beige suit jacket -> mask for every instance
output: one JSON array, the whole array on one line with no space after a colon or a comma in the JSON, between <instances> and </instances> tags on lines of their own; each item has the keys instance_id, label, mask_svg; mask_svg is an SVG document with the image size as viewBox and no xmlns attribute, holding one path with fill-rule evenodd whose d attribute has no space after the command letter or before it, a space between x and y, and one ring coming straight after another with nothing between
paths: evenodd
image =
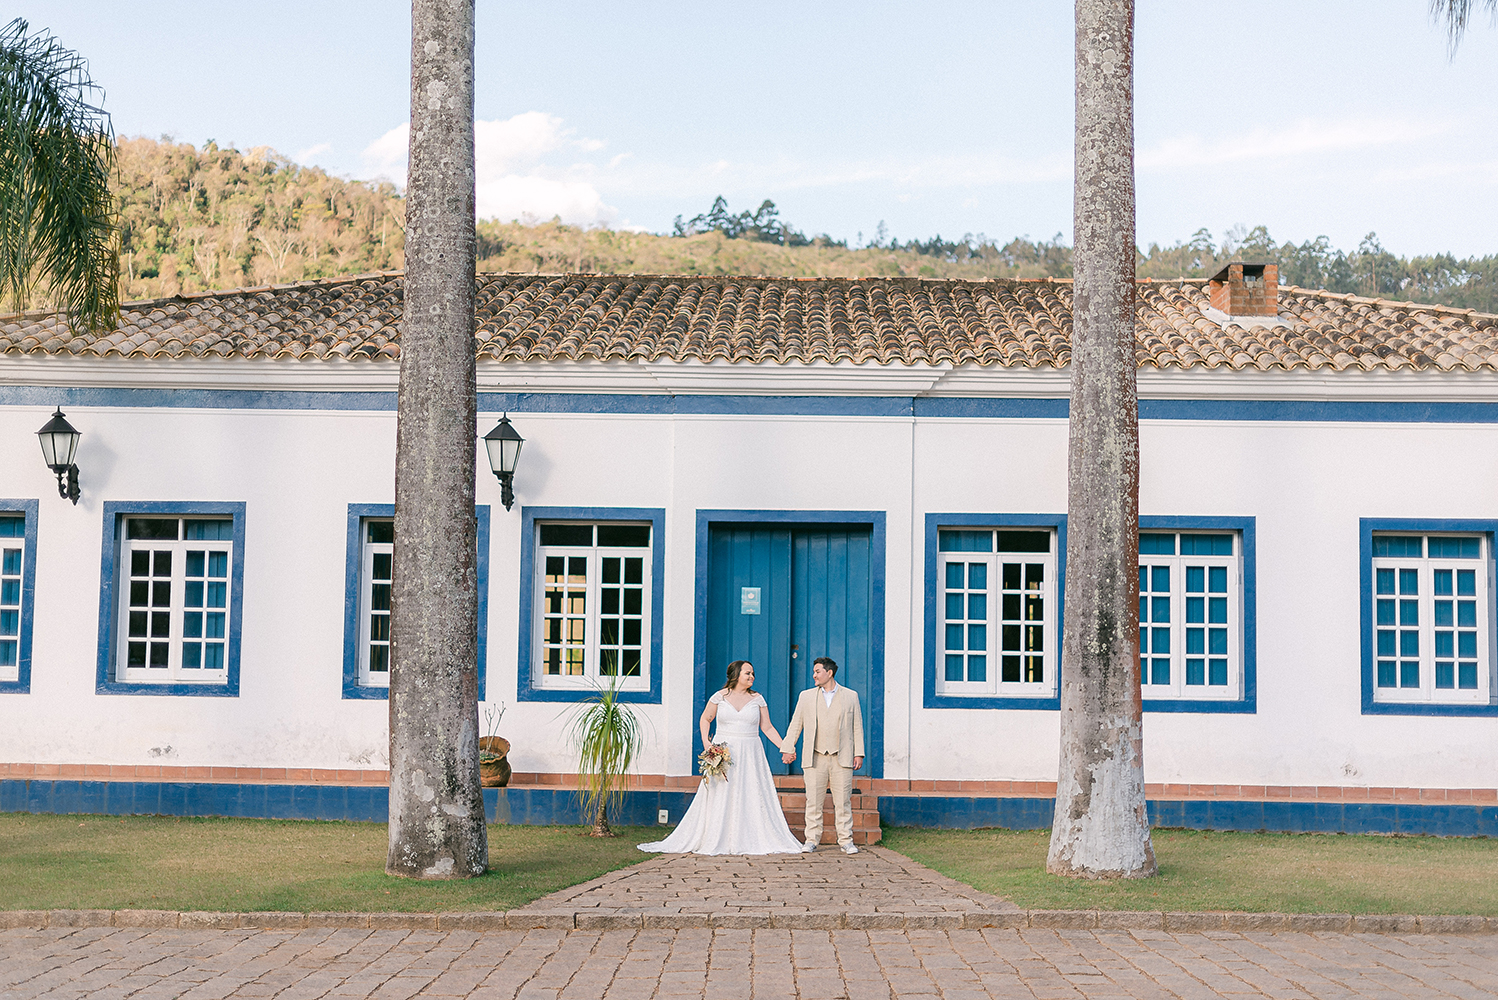
<instances>
[{"instance_id":1,"label":"beige suit jacket","mask_svg":"<svg viewBox=\"0 0 1498 1000\"><path fill-rule=\"evenodd\" d=\"M839 765L850 769L854 768L854 758L865 756L861 706L857 693L840 685L834 695L831 708L838 718ZM804 731L802 766L808 766L814 756L817 738L817 715L815 699L823 697L821 690L815 687L802 692L785 735L785 743L792 744Z\"/></svg>"}]
</instances>

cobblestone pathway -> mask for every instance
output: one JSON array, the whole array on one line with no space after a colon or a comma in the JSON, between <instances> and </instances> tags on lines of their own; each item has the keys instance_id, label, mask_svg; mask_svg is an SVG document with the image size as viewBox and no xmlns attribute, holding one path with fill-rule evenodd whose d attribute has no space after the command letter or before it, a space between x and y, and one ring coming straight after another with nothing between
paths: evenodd
<instances>
[{"instance_id":1,"label":"cobblestone pathway","mask_svg":"<svg viewBox=\"0 0 1498 1000\"><path fill-rule=\"evenodd\" d=\"M633 916L633 924L657 922L680 928L699 916L701 926L722 926L733 916L741 917L743 925L766 923L752 918L797 918L797 926L814 926L819 915L827 927L850 926L848 916L866 918L854 924L878 924L877 917L954 915L960 919L965 913L1019 911L1013 904L956 881L888 849L872 847L850 856L828 848L811 854L711 857L668 854L555 893L511 913L518 914L577 913L577 926L588 926L590 917ZM597 927L607 920L592 920Z\"/></svg>"},{"instance_id":2,"label":"cobblestone pathway","mask_svg":"<svg viewBox=\"0 0 1498 1000\"><path fill-rule=\"evenodd\" d=\"M9 1000L36 998L169 998L277 997L286 1000L362 997L398 1000L419 995L487 1000L651 1000L668 997L700 997L726 1000L936 997L952 1000L987 998L1150 998L1267 997L1276 1000L1342 1000L1346 998L1488 998L1498 995L1498 936L1121 931L1011 930L876 930L686 929L454 932L391 930L157 930L101 927L0 931L0 995Z\"/></svg>"}]
</instances>

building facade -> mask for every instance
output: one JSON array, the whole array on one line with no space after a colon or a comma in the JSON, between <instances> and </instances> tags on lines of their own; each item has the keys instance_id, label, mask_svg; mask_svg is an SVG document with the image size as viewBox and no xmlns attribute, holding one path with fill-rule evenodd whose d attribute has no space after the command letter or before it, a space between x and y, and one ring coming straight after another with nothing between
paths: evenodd
<instances>
[{"instance_id":1,"label":"building facade","mask_svg":"<svg viewBox=\"0 0 1498 1000\"><path fill-rule=\"evenodd\" d=\"M780 730L816 656L832 655L864 702L870 778L901 782L1009 782L1039 788L1056 777L1065 572L1068 283L480 275L478 328L480 436L506 413L526 440L508 512L487 472L479 480L480 693L484 707L501 705L517 773L572 772L567 713L599 683L617 683L647 723L642 773L684 777L695 766L697 717L731 659L751 659ZM380 772L384 767L400 275L389 274L131 304L120 330L96 336L40 313L0 318L0 760L18 764ZM1498 320L1461 311L1282 288L1260 271L1255 313L1234 314L1232 280L1140 283L1140 599L1146 778L1152 785L1491 789L1498 742L1494 544L1498 521ZM57 406L81 433L78 504L63 500L33 441Z\"/></svg>"}]
</instances>

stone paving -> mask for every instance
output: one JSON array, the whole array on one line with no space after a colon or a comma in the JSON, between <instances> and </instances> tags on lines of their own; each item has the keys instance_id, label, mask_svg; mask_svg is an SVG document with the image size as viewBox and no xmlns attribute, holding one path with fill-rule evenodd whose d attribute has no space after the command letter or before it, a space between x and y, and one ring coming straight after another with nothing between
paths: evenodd
<instances>
[{"instance_id":1,"label":"stone paving","mask_svg":"<svg viewBox=\"0 0 1498 1000\"><path fill-rule=\"evenodd\" d=\"M208 914L159 911L63 911L0 914L0 1000L279 998L283 1000L443 997L489 1000L651 1000L692 996L712 1000L844 1000L1024 998L1035 1000L1200 1000L1216 997L1304 1000L1498 998L1498 940L1493 928L1484 918L1315 915L1027 911L946 878L896 853L877 847L850 857L828 851L806 856L739 858L660 857L558 893L509 914Z\"/></svg>"},{"instance_id":2,"label":"stone paving","mask_svg":"<svg viewBox=\"0 0 1498 1000\"><path fill-rule=\"evenodd\" d=\"M1491 936L1122 931L1025 929L861 931L762 929L644 929L625 931L546 930L481 932L337 929L197 931L119 928L0 930L0 997L17 1000L273 997L289 1000L357 998L464 997L474 1000L644 1000L689 996L727 1000L869 1000L906 997L976 1000L983 998L1197 1000L1213 997L1330 1000L1357 998L1490 998L1498 994L1498 939Z\"/></svg>"},{"instance_id":3,"label":"stone paving","mask_svg":"<svg viewBox=\"0 0 1498 1000\"><path fill-rule=\"evenodd\" d=\"M853 856L826 847L810 854L711 857L667 854L555 893L510 913L514 917L574 914L575 926L602 929L635 925L683 928L695 926L777 926L836 928L847 926L904 927L916 923L961 925L969 914L1019 913L1015 904L976 890L886 848L866 847Z\"/></svg>"}]
</instances>

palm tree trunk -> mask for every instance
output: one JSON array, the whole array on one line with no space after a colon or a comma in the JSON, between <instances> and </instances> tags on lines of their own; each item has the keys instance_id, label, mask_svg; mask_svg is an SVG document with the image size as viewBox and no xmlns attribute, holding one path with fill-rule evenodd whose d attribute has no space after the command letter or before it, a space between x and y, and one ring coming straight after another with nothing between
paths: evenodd
<instances>
[{"instance_id":1,"label":"palm tree trunk","mask_svg":"<svg viewBox=\"0 0 1498 1000\"><path fill-rule=\"evenodd\" d=\"M388 873L423 878L450 878L480 875L488 869L488 847L478 760L476 537L475 500L476 392L473 338L475 245L473 93L474 0L412 0L412 94L405 290L398 411L390 701L390 791Z\"/></svg>"},{"instance_id":2,"label":"palm tree trunk","mask_svg":"<svg viewBox=\"0 0 1498 1000\"><path fill-rule=\"evenodd\" d=\"M1142 755L1142 717L1138 654L1138 441L1135 342L1135 221L1132 84L1133 0L1076 0L1076 84L1074 293L1069 436L1069 500L1061 707L1061 749L1054 823L1046 869L1052 873L1088 877L1148 876L1157 872L1145 808Z\"/></svg>"}]
</instances>

